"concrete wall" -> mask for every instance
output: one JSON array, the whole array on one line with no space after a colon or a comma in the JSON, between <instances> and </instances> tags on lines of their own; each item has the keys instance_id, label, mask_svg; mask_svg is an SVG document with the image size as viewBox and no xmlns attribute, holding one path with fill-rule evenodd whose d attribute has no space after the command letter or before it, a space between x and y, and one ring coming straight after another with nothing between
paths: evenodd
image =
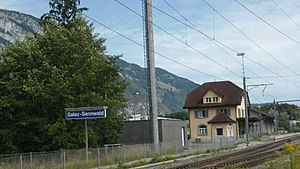
<instances>
[{"instance_id":1,"label":"concrete wall","mask_svg":"<svg viewBox=\"0 0 300 169\"><path fill-rule=\"evenodd\" d=\"M179 120L159 120L159 124L162 126L160 128L162 132L160 132L160 141L163 142L172 142L176 141L180 145L186 145L187 141L187 121ZM184 133L182 133L182 128L184 131Z\"/></svg>"}]
</instances>

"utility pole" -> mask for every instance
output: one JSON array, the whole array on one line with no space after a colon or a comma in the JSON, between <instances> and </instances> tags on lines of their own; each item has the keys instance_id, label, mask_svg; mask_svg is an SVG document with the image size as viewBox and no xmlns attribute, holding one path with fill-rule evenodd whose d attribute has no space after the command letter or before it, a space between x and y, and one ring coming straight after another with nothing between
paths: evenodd
<instances>
[{"instance_id":1,"label":"utility pole","mask_svg":"<svg viewBox=\"0 0 300 169\"><path fill-rule=\"evenodd\" d=\"M244 61L244 57L245 53L243 52L241 53L237 53L237 56L242 56L243 76L243 85L244 99L245 115L245 127L246 143L248 147L249 139L249 133L248 118L248 113L247 98L246 83L245 70Z\"/></svg>"},{"instance_id":2,"label":"utility pole","mask_svg":"<svg viewBox=\"0 0 300 169\"><path fill-rule=\"evenodd\" d=\"M144 0L145 10L145 24L146 42L146 46L147 66L149 82L148 84L149 86L149 98L150 116L152 123L152 134L154 147L154 151L157 155L160 152L159 147L159 141L158 126L157 109L156 88L156 81L154 53L153 29L152 6L152 0Z\"/></svg>"}]
</instances>

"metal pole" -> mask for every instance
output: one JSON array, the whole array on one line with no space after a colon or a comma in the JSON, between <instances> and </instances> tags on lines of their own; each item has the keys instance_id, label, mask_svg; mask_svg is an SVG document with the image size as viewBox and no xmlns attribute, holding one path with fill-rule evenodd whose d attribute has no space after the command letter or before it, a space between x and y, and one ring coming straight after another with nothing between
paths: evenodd
<instances>
[{"instance_id":1,"label":"metal pole","mask_svg":"<svg viewBox=\"0 0 300 169\"><path fill-rule=\"evenodd\" d=\"M260 125L259 123L260 127L260 137L262 137L262 121L261 116L262 116L260 112L259 115L259 119Z\"/></svg>"},{"instance_id":2,"label":"metal pole","mask_svg":"<svg viewBox=\"0 0 300 169\"><path fill-rule=\"evenodd\" d=\"M154 50L153 31L152 4L152 0L145 0L145 23L146 41L146 45L147 65L148 70L149 86L149 98L150 116L152 120L152 133L154 148L154 152L159 155L159 140L158 127L158 123L157 114L158 114L157 110L156 89L156 82L155 69Z\"/></svg>"},{"instance_id":3,"label":"metal pole","mask_svg":"<svg viewBox=\"0 0 300 169\"><path fill-rule=\"evenodd\" d=\"M85 119L85 137L86 149L85 153L86 155L86 160L88 163L88 128L87 119Z\"/></svg>"},{"instance_id":4,"label":"metal pole","mask_svg":"<svg viewBox=\"0 0 300 169\"><path fill-rule=\"evenodd\" d=\"M275 129L274 127L275 130L275 134L278 135L278 124L277 119L278 121L277 117L278 119L277 115L276 104L275 98L273 101L274 115L275 120L274 118L275 127L274 125Z\"/></svg>"},{"instance_id":5,"label":"metal pole","mask_svg":"<svg viewBox=\"0 0 300 169\"><path fill-rule=\"evenodd\" d=\"M243 84L244 100L245 116L245 127L246 143L248 147L249 139L249 133L248 118L248 113L247 98L246 83L245 70L244 61L244 57L245 53L244 52L242 53L238 53L237 56L242 56L242 60L243 72Z\"/></svg>"}]
</instances>

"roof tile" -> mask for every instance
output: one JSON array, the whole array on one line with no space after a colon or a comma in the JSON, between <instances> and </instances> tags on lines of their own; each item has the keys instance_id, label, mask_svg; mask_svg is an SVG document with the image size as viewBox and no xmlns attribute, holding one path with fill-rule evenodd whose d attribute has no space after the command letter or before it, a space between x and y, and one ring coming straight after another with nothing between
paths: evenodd
<instances>
[{"instance_id":1,"label":"roof tile","mask_svg":"<svg viewBox=\"0 0 300 169\"><path fill-rule=\"evenodd\" d=\"M220 112L216 114L212 119L207 122L208 124L211 123L234 123L236 122L232 119L226 114L222 112Z\"/></svg>"},{"instance_id":2,"label":"roof tile","mask_svg":"<svg viewBox=\"0 0 300 169\"><path fill-rule=\"evenodd\" d=\"M243 89L242 89L233 83L229 81L222 81L218 82L208 82L201 85L194 90L188 94L183 108L202 108L206 107L225 106L231 106L240 105L243 94ZM222 102L220 103L209 103L203 104L203 99L204 95L210 90L211 90L222 97Z\"/></svg>"}]
</instances>

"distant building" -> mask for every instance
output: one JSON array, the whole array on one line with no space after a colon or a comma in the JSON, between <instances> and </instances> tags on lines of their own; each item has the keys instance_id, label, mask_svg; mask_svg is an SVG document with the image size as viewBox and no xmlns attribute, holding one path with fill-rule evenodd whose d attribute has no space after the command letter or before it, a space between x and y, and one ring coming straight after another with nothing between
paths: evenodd
<instances>
[{"instance_id":1,"label":"distant building","mask_svg":"<svg viewBox=\"0 0 300 169\"><path fill-rule=\"evenodd\" d=\"M272 114L264 112L254 108L250 108L249 120L249 133L252 135L257 135L255 134L263 135L270 134L274 132L274 117Z\"/></svg>"}]
</instances>

